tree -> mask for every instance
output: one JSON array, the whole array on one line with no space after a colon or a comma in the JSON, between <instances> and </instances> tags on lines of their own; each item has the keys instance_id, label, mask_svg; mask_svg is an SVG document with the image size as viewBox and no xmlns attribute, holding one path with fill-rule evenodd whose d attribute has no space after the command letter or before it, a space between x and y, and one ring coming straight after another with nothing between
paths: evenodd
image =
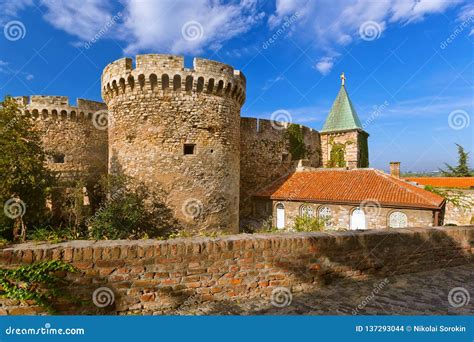
<instances>
[{"instance_id":1,"label":"tree","mask_svg":"<svg viewBox=\"0 0 474 342\"><path fill-rule=\"evenodd\" d=\"M0 198L4 211L4 215L0 215L0 231L17 241L25 241L27 225L38 223L46 213L46 200L49 188L54 183L54 176L45 166L46 154L41 145L39 133L34 130L32 118L20 112L16 102L11 97L7 97L0 104L0 148L1 152L0 159Z\"/></svg>"},{"instance_id":2,"label":"tree","mask_svg":"<svg viewBox=\"0 0 474 342\"><path fill-rule=\"evenodd\" d=\"M461 145L457 144L456 145L458 148L458 166L454 167L446 163L445 164L448 170L447 171L442 169L440 169L440 170L444 176L449 177L468 177L472 176L468 165L469 153L464 151L464 149Z\"/></svg>"}]
</instances>

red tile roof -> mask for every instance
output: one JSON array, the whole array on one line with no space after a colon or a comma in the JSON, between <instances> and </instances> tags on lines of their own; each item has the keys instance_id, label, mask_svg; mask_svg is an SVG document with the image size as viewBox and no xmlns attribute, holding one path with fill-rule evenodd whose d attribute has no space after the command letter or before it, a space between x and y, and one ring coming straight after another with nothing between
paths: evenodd
<instances>
[{"instance_id":1,"label":"red tile roof","mask_svg":"<svg viewBox=\"0 0 474 342\"><path fill-rule=\"evenodd\" d=\"M444 199L440 196L374 169L313 169L294 173L255 195L259 197L265 197L276 200L309 201L331 203L349 203L358 204L365 201L376 201L382 206L392 206L397 207L439 209L444 204Z\"/></svg>"},{"instance_id":2,"label":"red tile roof","mask_svg":"<svg viewBox=\"0 0 474 342\"><path fill-rule=\"evenodd\" d=\"M423 185L427 185L436 187L451 188L464 188L468 189L470 188L474 188L474 177L410 177L405 180L410 181Z\"/></svg>"}]
</instances>

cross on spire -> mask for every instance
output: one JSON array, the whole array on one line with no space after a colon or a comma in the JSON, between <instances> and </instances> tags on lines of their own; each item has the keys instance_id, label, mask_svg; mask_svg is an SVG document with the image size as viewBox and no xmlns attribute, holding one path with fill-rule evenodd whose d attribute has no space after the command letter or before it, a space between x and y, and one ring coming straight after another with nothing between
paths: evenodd
<instances>
[{"instance_id":1,"label":"cross on spire","mask_svg":"<svg viewBox=\"0 0 474 342\"><path fill-rule=\"evenodd\" d=\"M345 85L345 80L346 78L344 72L342 72L341 77L340 75L342 87L343 86Z\"/></svg>"}]
</instances>

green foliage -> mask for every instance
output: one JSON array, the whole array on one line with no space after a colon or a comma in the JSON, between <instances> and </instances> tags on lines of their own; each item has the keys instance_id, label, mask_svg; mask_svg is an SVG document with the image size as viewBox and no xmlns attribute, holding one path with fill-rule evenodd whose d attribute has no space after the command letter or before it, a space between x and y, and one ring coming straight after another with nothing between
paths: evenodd
<instances>
[{"instance_id":1,"label":"green foliage","mask_svg":"<svg viewBox=\"0 0 474 342\"><path fill-rule=\"evenodd\" d=\"M425 186L424 189L431 192L436 194L446 199L446 203L451 203L455 207L462 209L469 209L474 206L474 200L471 199L470 196L465 195L462 191L450 189L448 190L443 190L435 187L429 186Z\"/></svg>"},{"instance_id":2,"label":"green foliage","mask_svg":"<svg viewBox=\"0 0 474 342\"><path fill-rule=\"evenodd\" d=\"M32 300L37 304L49 311L51 313L55 312L52 303L55 299L61 298L70 299L62 289L67 283L63 273L72 273L77 272L76 268L72 265L59 260L43 261L29 265L24 265L14 269L0 269L0 298L5 298L24 301L27 300Z\"/></svg>"},{"instance_id":3,"label":"green foliage","mask_svg":"<svg viewBox=\"0 0 474 342\"><path fill-rule=\"evenodd\" d=\"M360 141L360 167L364 168L369 167L369 151L367 138L364 135Z\"/></svg>"},{"instance_id":4,"label":"green foliage","mask_svg":"<svg viewBox=\"0 0 474 342\"><path fill-rule=\"evenodd\" d=\"M142 185L131 187L129 179L123 176L108 176L103 180L101 185L106 196L104 201L100 204L99 208L91 218L86 221L91 239L129 239L154 238L162 236L166 236L171 228L176 228L176 223L173 218L171 211L155 198L154 194L151 193Z\"/></svg>"},{"instance_id":5,"label":"green foliage","mask_svg":"<svg viewBox=\"0 0 474 342\"><path fill-rule=\"evenodd\" d=\"M286 133L289 144L289 149L293 160L297 160L304 159L307 155L307 150L304 141L304 136L300 126L296 124L290 124L288 128Z\"/></svg>"},{"instance_id":6,"label":"green foliage","mask_svg":"<svg viewBox=\"0 0 474 342\"><path fill-rule=\"evenodd\" d=\"M308 215L302 215L296 217L294 223L293 229L298 232L308 232L321 231L325 226L325 220L315 217Z\"/></svg>"},{"instance_id":7,"label":"green foliage","mask_svg":"<svg viewBox=\"0 0 474 342\"><path fill-rule=\"evenodd\" d=\"M328 168L341 167L345 167L346 165L345 155L347 146L353 143L352 141L348 141L343 143L336 143L332 137L329 143L331 145L331 149L329 158L327 166ZM368 156L368 147L367 149L367 158Z\"/></svg>"},{"instance_id":8,"label":"green foliage","mask_svg":"<svg viewBox=\"0 0 474 342\"><path fill-rule=\"evenodd\" d=\"M469 169L468 162L469 157L469 153L465 152L464 148L460 145L456 144L458 151L458 165L455 167L450 165L446 163L445 164L448 170L444 170L440 169L444 177L471 177L472 175Z\"/></svg>"},{"instance_id":9,"label":"green foliage","mask_svg":"<svg viewBox=\"0 0 474 342\"><path fill-rule=\"evenodd\" d=\"M87 233L85 229L80 229L80 231L77 227L65 226L46 226L42 227L35 227L31 229L27 236L28 240L39 241L47 241L53 243L57 243L70 240L74 240L87 239Z\"/></svg>"},{"instance_id":10,"label":"green foliage","mask_svg":"<svg viewBox=\"0 0 474 342\"><path fill-rule=\"evenodd\" d=\"M26 232L26 227L44 220L47 214L45 204L49 189L54 183L54 175L45 168L46 153L42 150L40 135L34 130L31 118L21 113L17 105L13 99L7 97L0 105L0 148L2 152L0 157L0 200L2 205L11 198L16 198L24 203L24 214L13 218L0 214L0 231L3 231L3 237L25 240Z\"/></svg>"}]
</instances>

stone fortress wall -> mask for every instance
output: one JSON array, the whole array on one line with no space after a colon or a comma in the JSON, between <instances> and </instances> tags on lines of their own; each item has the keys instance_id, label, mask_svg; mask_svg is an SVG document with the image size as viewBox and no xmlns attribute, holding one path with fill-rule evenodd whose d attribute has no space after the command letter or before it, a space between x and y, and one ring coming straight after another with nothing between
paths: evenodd
<instances>
[{"instance_id":1,"label":"stone fortress wall","mask_svg":"<svg viewBox=\"0 0 474 342\"><path fill-rule=\"evenodd\" d=\"M70 104L67 96L36 96L15 98L23 110L34 118L35 126L42 132L44 148L57 155L48 162L49 167L67 179L85 175L97 180L99 176L107 173L128 175L157 193L163 203L185 227L216 228L238 232L240 218L251 216L252 209L252 195L295 169L296 164L291 155L288 134L288 124L253 118L240 118L240 110L245 100L246 79L242 73L228 65L206 59L194 58L192 69L185 68L183 56L165 55L138 55L135 59L123 58L106 66L102 75L102 97L106 103L78 99L76 107ZM299 126L303 135L309 166L322 166L320 133L305 126ZM107 110L108 118L103 116Z\"/></svg>"},{"instance_id":2,"label":"stone fortress wall","mask_svg":"<svg viewBox=\"0 0 474 342\"><path fill-rule=\"evenodd\" d=\"M241 180L240 181L240 199L241 217L248 217L252 215L252 208L253 206L252 195L261 190L295 170L298 161L292 160L290 145L288 135L288 124L274 122L269 120L243 117L240 122L240 132L241 136L240 145L240 152L241 156L240 165ZM302 134L304 138L304 144L307 152L306 156L307 162L306 166L317 167L322 167L321 150L321 142L319 132L310 128L299 125Z\"/></svg>"},{"instance_id":3,"label":"stone fortress wall","mask_svg":"<svg viewBox=\"0 0 474 342\"><path fill-rule=\"evenodd\" d=\"M34 120L34 126L41 134L44 149L53 154L48 161L48 167L54 171L58 171L63 179L94 178L107 172L107 153L108 147L106 125L101 125L100 119L94 114L102 111L105 115L106 105L102 103L78 98L76 106L70 105L68 96L23 96L14 98L23 112L31 116Z\"/></svg>"},{"instance_id":4,"label":"stone fortress wall","mask_svg":"<svg viewBox=\"0 0 474 342\"><path fill-rule=\"evenodd\" d=\"M161 55L137 55L134 66L132 58L124 58L107 65L102 75L102 96L109 109L109 172L113 174L124 174L130 176L158 194L163 204L171 210L183 226L198 226L204 229L213 228L238 232L239 212L239 158L240 135L239 129L240 109L245 100L245 78L242 73L225 64L198 58L193 60L193 69L185 68L183 56Z\"/></svg>"}]
</instances>

